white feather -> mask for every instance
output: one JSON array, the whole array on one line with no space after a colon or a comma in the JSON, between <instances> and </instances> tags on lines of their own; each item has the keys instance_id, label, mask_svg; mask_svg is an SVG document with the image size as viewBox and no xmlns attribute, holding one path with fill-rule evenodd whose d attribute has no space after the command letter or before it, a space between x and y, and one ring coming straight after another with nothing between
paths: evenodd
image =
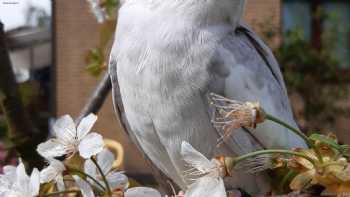
<instances>
[{"instance_id":1,"label":"white feather","mask_svg":"<svg viewBox=\"0 0 350 197\"><path fill-rule=\"evenodd\" d=\"M160 169L174 180L182 189L186 189L189 184L183 177L183 172L189 169L187 163L182 159L181 150L182 141L187 141L207 158L211 158L216 154L233 156L254 150L258 147L248 134L241 130L223 146L217 147L218 132L211 123L208 113L209 107L205 96L211 91L219 93L231 99L239 96L243 93L244 97L237 100L250 101L258 101L263 100L263 105L278 112L293 123L291 112L280 107L280 101L284 99L288 109L288 98L278 85L284 81L273 81L273 75L254 47L243 45L252 41L237 36L236 27L241 18L245 0L127 0L121 8L119 12L115 41L111 55L112 59L118 63L110 66L110 73L113 83L115 102L120 93L126 116L132 131L143 150ZM279 135L280 127L270 125L253 133L271 145L276 145L292 146L300 141L288 135L284 131ZM261 188L255 186L256 176L247 175L243 178L237 178L228 184L232 187L241 187L246 188L253 194L257 194ZM191 155L201 159L200 155L185 146L185 155ZM247 90L243 81L248 81L255 89ZM263 72L262 77L257 80L258 72ZM186 156L187 160L197 165L190 157ZM203 157L200 163L209 164ZM260 134L269 129L274 129L266 134ZM264 88L258 88L262 80ZM271 101L266 98L279 97ZM243 55L251 58L242 60ZM275 90L271 96L270 88ZM240 47L246 47L240 51Z\"/></svg>"}]
</instances>

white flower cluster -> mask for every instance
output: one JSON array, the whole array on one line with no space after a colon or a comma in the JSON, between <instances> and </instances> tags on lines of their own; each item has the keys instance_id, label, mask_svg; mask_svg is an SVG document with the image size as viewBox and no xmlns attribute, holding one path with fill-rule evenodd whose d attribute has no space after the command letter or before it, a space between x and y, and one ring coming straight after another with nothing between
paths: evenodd
<instances>
[{"instance_id":1,"label":"white flower cluster","mask_svg":"<svg viewBox=\"0 0 350 197\"><path fill-rule=\"evenodd\" d=\"M45 158L51 158L65 156L69 156L74 155L77 151L83 158L87 159L96 154L102 151L104 144L102 136L94 132L89 133L97 119L97 115L91 114L84 118L76 128L76 126L72 118L68 115L66 115L58 119L53 126L53 130L57 138L50 139L46 142L39 144L37 150L39 154Z\"/></svg>"},{"instance_id":2,"label":"white flower cluster","mask_svg":"<svg viewBox=\"0 0 350 197\"><path fill-rule=\"evenodd\" d=\"M24 165L20 159L19 165L17 167L11 166L5 166L3 172L4 170L4 174L0 175L0 197L19 197L36 196L39 194L40 184L40 173L37 168L33 170L31 176L29 177L26 173Z\"/></svg>"},{"instance_id":3,"label":"white flower cluster","mask_svg":"<svg viewBox=\"0 0 350 197\"><path fill-rule=\"evenodd\" d=\"M49 165L40 172L35 168L30 177L26 173L24 165L20 158L18 167L10 166L5 166L3 170L4 174L0 175L0 197L33 197L39 195L40 188L40 184L49 183L56 183L57 193L68 193L73 192L66 190L65 179L64 173L68 174L71 172L64 162L58 160L55 158L64 157L66 161L78 153L85 160L84 165L84 171L74 171L80 173L73 173L71 174L76 186L78 187L83 197L105 196L105 194L111 194L111 192L122 192L123 196L128 197L144 196L147 197L160 197L160 193L152 188L140 187L136 187L128 189L128 179L123 172L119 172L112 168L115 157L112 152L105 148L103 138L100 134L90 131L97 119L97 115L91 114L82 120L77 127L70 116L66 115L58 119L52 127L56 137L38 145L37 149L38 153L48 161Z\"/></svg>"},{"instance_id":4,"label":"white flower cluster","mask_svg":"<svg viewBox=\"0 0 350 197\"><path fill-rule=\"evenodd\" d=\"M181 153L183 158L192 168L185 172L185 177L193 177L194 183L190 185L190 186L185 194L185 197L227 197L223 179L225 175L223 172L222 165L215 159L209 160L202 154L193 148L190 144L186 142L182 142Z\"/></svg>"},{"instance_id":5,"label":"white flower cluster","mask_svg":"<svg viewBox=\"0 0 350 197\"><path fill-rule=\"evenodd\" d=\"M24 165L20 158L18 167L10 166L5 166L3 170L4 174L0 175L0 197L18 197L39 196L40 184L50 183L56 185L57 193L71 192L66 189L65 181L66 175L71 173L71 179L79 189L83 197L108 196L112 196L114 192L121 192L122 196L129 197L161 197L160 193L155 189L144 187L140 187L128 188L128 178L123 172L119 172L112 168L115 157L113 153L104 147L103 137L99 134L94 132L90 132L97 119L97 115L91 114L86 117L76 126L72 118L68 114L58 119L53 126L55 137L45 142L38 145L37 149L38 153L48 161L49 165L39 172L38 169L34 169L30 177L26 173ZM209 160L203 155L197 151L187 142L183 142L181 148L181 153L184 159L192 168L185 172L185 177L190 178L195 181L190 186L184 195L186 197L203 197L207 196L224 197L226 194L223 180L222 165L215 159ZM76 171L57 159L64 157L67 161L78 154L85 160L81 171Z\"/></svg>"}]
</instances>

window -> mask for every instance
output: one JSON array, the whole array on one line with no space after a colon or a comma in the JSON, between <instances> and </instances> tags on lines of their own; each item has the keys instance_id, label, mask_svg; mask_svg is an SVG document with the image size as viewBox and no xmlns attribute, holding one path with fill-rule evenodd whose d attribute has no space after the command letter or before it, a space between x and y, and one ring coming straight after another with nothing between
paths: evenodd
<instances>
[{"instance_id":1,"label":"window","mask_svg":"<svg viewBox=\"0 0 350 197\"><path fill-rule=\"evenodd\" d=\"M340 61L341 67L350 67L350 2L340 1L335 1L331 2L326 0L323 4L324 9L326 13L329 13L334 16L330 18L330 20L324 22L325 29L329 29L329 30L333 31L336 37L335 42L335 50L334 52L336 56Z\"/></svg>"},{"instance_id":2,"label":"window","mask_svg":"<svg viewBox=\"0 0 350 197\"><path fill-rule=\"evenodd\" d=\"M311 7L308 1L308 0L302 1L304 0L288 0L283 3L282 11L283 15L283 31L285 32L296 29L296 28L301 29L304 31L304 35L307 40L310 40L311 34Z\"/></svg>"},{"instance_id":3,"label":"window","mask_svg":"<svg viewBox=\"0 0 350 197\"><path fill-rule=\"evenodd\" d=\"M340 64L339 66L343 68L350 68L350 1L346 0L284 0L282 9L283 27L283 32L286 32L297 29L301 29L304 35L304 39L309 41L316 45L324 40L328 40L332 46L332 53L338 60ZM316 14L322 15L317 19L321 19L319 21L315 21L315 17L313 18ZM321 9L315 9L315 7L319 8Z\"/></svg>"}]
</instances>

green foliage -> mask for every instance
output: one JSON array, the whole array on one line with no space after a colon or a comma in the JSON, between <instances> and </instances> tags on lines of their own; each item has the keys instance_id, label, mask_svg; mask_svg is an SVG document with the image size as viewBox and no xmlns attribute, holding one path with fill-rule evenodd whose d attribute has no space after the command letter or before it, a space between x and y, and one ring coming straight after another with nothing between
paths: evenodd
<instances>
[{"instance_id":1,"label":"green foliage","mask_svg":"<svg viewBox=\"0 0 350 197\"><path fill-rule=\"evenodd\" d=\"M90 50L87 57L88 64L87 69L90 74L94 76L98 76L103 72L105 67L106 67L105 62L104 53L102 49L100 48L96 48Z\"/></svg>"},{"instance_id":2,"label":"green foliage","mask_svg":"<svg viewBox=\"0 0 350 197\"><path fill-rule=\"evenodd\" d=\"M109 49L111 46L112 41L115 30L116 25L116 21L112 15L110 15L109 19L105 21L104 22L100 27L99 39L99 43L98 47L92 49L88 52L87 57L87 71L93 76L97 77L102 73L104 72L107 66L107 58L106 58L109 52ZM114 13L118 5L119 1L115 0L106 0L102 2L102 3L106 10L110 9L112 11L109 11Z\"/></svg>"},{"instance_id":3,"label":"green foliage","mask_svg":"<svg viewBox=\"0 0 350 197\"><path fill-rule=\"evenodd\" d=\"M24 105L25 106L29 106L35 100L39 97L40 89L39 84L38 84L34 81L29 81L24 83L18 84L21 97L22 101Z\"/></svg>"},{"instance_id":4,"label":"green foliage","mask_svg":"<svg viewBox=\"0 0 350 197\"><path fill-rule=\"evenodd\" d=\"M108 15L111 16L113 16L115 11L119 4L119 1L117 0L103 0L102 3L102 7L105 7L106 10Z\"/></svg>"},{"instance_id":5,"label":"green foliage","mask_svg":"<svg viewBox=\"0 0 350 197\"><path fill-rule=\"evenodd\" d=\"M333 51L331 47L325 47L326 45L320 50L316 49L307 41L303 39L302 30L297 29L286 33L284 37L285 41L276 52L276 55L280 63L283 67L286 82L290 89L299 92L303 97L306 103L305 115L307 119L323 113L324 118L329 120L329 117L334 117L334 112L338 110L334 106L334 102L344 94L344 81L350 81L349 75L340 77L341 73L341 69L339 65L339 60L333 55ZM333 43L328 36L324 43Z\"/></svg>"},{"instance_id":6,"label":"green foliage","mask_svg":"<svg viewBox=\"0 0 350 197\"><path fill-rule=\"evenodd\" d=\"M284 36L284 43L276 50L276 55L281 65L283 65L283 69L285 76L286 82L290 89L297 91L302 95L306 103L306 115L308 119L323 112L324 118L329 117L335 117L333 113L338 110L334 107L334 101L345 95L344 83L350 82L350 76L346 75L341 76L342 74L342 70L340 66L340 61L334 53L335 50L334 45L336 37L335 31L329 28L322 36L322 49L315 49L310 42L305 40L303 35L303 31L299 29L287 32ZM330 88L327 90L327 85Z\"/></svg>"},{"instance_id":7,"label":"green foliage","mask_svg":"<svg viewBox=\"0 0 350 197\"><path fill-rule=\"evenodd\" d=\"M314 80L319 83L326 82L334 82L338 80L337 74L339 62L332 54L330 48L327 47L320 50L314 48L308 41L304 40L303 32L299 29L295 29L295 30L287 32L284 36L284 42L276 52L276 55L279 61L283 66L288 84L294 88L298 89L305 85L306 80L310 77Z\"/></svg>"},{"instance_id":8,"label":"green foliage","mask_svg":"<svg viewBox=\"0 0 350 197\"><path fill-rule=\"evenodd\" d=\"M21 99L25 107L28 108L31 104L32 106L33 102L37 100L39 96L39 92L40 92L38 84L32 81L29 81L24 83L18 84L18 85L21 97ZM7 134L8 128L5 118L2 111L1 106L0 107L0 139L6 141ZM4 95L0 93L0 103Z\"/></svg>"},{"instance_id":9,"label":"green foliage","mask_svg":"<svg viewBox=\"0 0 350 197\"><path fill-rule=\"evenodd\" d=\"M305 117L308 122L307 127L317 129L323 126L318 123L331 123L339 116L346 116L350 115L349 109L345 109L336 105L336 101L348 98L350 94L349 91L350 75L345 72L350 73L350 65L346 65L346 61L338 54L339 46L346 47L344 44L339 45L339 43L343 43L350 40L346 38L344 31L350 35L350 29L347 25L339 24L339 13L325 13L322 9L315 14L320 17L323 22L323 31L321 37L321 49L315 48L310 41L305 38L303 30L298 28L282 33L282 42L275 50L276 57L281 66L289 92L296 92L301 95L305 103ZM279 35L279 28L274 27L269 20L264 22L260 26L262 30L262 37L271 43ZM312 123L315 119L315 124ZM350 48L350 42L348 46Z\"/></svg>"}]
</instances>

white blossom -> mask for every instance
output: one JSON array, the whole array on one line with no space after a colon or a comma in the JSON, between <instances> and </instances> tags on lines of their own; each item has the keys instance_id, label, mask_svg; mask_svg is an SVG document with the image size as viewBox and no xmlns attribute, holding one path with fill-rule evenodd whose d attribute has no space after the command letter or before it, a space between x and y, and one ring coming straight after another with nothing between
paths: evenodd
<instances>
[{"instance_id":1,"label":"white blossom","mask_svg":"<svg viewBox=\"0 0 350 197\"><path fill-rule=\"evenodd\" d=\"M97 162L101 169L108 183L112 190L116 189L120 189L123 190L127 187L128 183L128 178L122 173L124 172L118 172L113 169L113 162L115 161L115 157L113 153L107 149L105 149L98 154L97 155ZM106 186L101 175L96 166L93 162L92 160L87 160L84 165L84 171L98 181L102 185L106 188ZM91 184L95 184L91 179L87 179L89 180Z\"/></svg>"},{"instance_id":2,"label":"white blossom","mask_svg":"<svg viewBox=\"0 0 350 197\"><path fill-rule=\"evenodd\" d=\"M185 197L209 197L213 196L218 197L226 197L226 193L223 180L223 176L225 175L222 164L218 160L214 159L210 160L208 159L202 154L196 150L188 143L184 141L181 147L181 153L183 158L192 168L185 172L185 178L190 178L195 181L189 187L185 194Z\"/></svg>"},{"instance_id":3,"label":"white blossom","mask_svg":"<svg viewBox=\"0 0 350 197\"><path fill-rule=\"evenodd\" d=\"M8 192L14 183L16 179L16 167L12 166L4 166L3 169L4 174L1 174L0 177L0 196L4 196L3 195L7 190Z\"/></svg>"},{"instance_id":4,"label":"white blossom","mask_svg":"<svg viewBox=\"0 0 350 197\"><path fill-rule=\"evenodd\" d=\"M161 194L156 190L152 188L146 187L133 187L135 188L131 188L126 191L123 196L126 197L161 197ZM78 176L77 175L73 175L73 177L77 186L80 190L82 194L83 197L95 197L95 193L94 195L93 190L91 187L89 183L82 179Z\"/></svg>"},{"instance_id":5,"label":"white blossom","mask_svg":"<svg viewBox=\"0 0 350 197\"><path fill-rule=\"evenodd\" d=\"M156 190L152 188L146 187L135 187L127 190L124 195L126 197L161 197L161 194Z\"/></svg>"},{"instance_id":6,"label":"white blossom","mask_svg":"<svg viewBox=\"0 0 350 197\"><path fill-rule=\"evenodd\" d=\"M108 20L108 15L106 11L106 9L105 9L100 6L100 0L87 0L90 5L91 10L95 16L98 22L99 23L103 23L107 18Z\"/></svg>"},{"instance_id":7,"label":"white blossom","mask_svg":"<svg viewBox=\"0 0 350 197\"><path fill-rule=\"evenodd\" d=\"M49 159L49 166L43 169L40 173L40 182L43 183L47 183L53 181L55 182L57 187L58 191L64 191L65 189L65 187L62 174L66 169L63 163L55 159Z\"/></svg>"},{"instance_id":8,"label":"white blossom","mask_svg":"<svg viewBox=\"0 0 350 197\"><path fill-rule=\"evenodd\" d=\"M15 168L11 166L5 166L4 171L5 173L2 175L0 175L0 184L1 182L0 191L0 197L27 197L32 196L30 197L36 196L39 194L40 184L40 175L39 171L35 168L32 172L31 176L29 177L26 173L24 165L21 160L20 161L19 165Z\"/></svg>"},{"instance_id":9,"label":"white blossom","mask_svg":"<svg viewBox=\"0 0 350 197\"><path fill-rule=\"evenodd\" d=\"M128 183L128 179L122 172L118 172L113 169L113 163L115 158L112 152L107 149L105 149L98 154L97 155L97 164L100 166L101 170L105 176L108 183L112 190L113 191L119 190L123 191L126 190L123 197L161 197L160 193L156 190L151 188L145 187L136 187L127 189ZM91 179L87 178L88 181L83 180L77 176L73 176L79 189L81 190L83 197L93 197L94 195L91 185L97 184ZM102 186L107 187L106 186L100 173L93 161L90 159L85 162L84 169L85 173L89 175L99 182Z\"/></svg>"},{"instance_id":10,"label":"white blossom","mask_svg":"<svg viewBox=\"0 0 350 197\"><path fill-rule=\"evenodd\" d=\"M47 158L51 158L69 155L70 156L78 152L79 152L82 157L86 159L102 151L104 145L102 136L96 132L89 133L97 119L97 115L91 114L81 120L80 124L76 128L76 126L72 118L68 114L58 119L53 126L56 138L50 139L47 141L38 145L37 150L41 156Z\"/></svg>"},{"instance_id":11,"label":"white blossom","mask_svg":"<svg viewBox=\"0 0 350 197\"><path fill-rule=\"evenodd\" d=\"M78 176L77 175L73 175L73 179L74 179L77 186L80 190L82 194L83 197L95 197L95 196L91 187L89 183L82 179Z\"/></svg>"}]
</instances>

